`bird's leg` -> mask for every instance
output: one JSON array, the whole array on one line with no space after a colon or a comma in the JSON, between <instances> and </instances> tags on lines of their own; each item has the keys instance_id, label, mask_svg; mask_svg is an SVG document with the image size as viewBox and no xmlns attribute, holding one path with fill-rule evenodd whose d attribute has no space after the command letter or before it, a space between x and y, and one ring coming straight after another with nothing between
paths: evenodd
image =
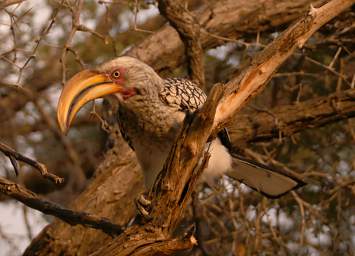
<instances>
[{"instance_id":1,"label":"bird's leg","mask_svg":"<svg viewBox=\"0 0 355 256\"><path fill-rule=\"evenodd\" d=\"M148 196L147 193L142 193L136 198L135 202L139 213L144 219L149 220L151 219L150 212L151 214L151 201Z\"/></svg>"}]
</instances>

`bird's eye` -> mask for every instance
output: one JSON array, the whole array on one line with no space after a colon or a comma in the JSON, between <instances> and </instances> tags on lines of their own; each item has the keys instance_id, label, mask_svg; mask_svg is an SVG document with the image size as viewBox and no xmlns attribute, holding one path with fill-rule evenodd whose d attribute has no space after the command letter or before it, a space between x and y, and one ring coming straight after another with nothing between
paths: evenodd
<instances>
[{"instance_id":1,"label":"bird's eye","mask_svg":"<svg viewBox=\"0 0 355 256\"><path fill-rule=\"evenodd\" d=\"M111 75L113 77L111 78L118 79L119 78L121 74L120 71L116 70L114 71L113 71Z\"/></svg>"}]
</instances>

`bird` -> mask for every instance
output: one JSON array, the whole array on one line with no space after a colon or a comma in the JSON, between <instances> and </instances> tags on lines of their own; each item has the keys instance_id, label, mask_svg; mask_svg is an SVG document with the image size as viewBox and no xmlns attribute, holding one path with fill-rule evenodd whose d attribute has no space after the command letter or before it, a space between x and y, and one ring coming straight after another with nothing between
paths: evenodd
<instances>
[{"instance_id":1,"label":"bird","mask_svg":"<svg viewBox=\"0 0 355 256\"><path fill-rule=\"evenodd\" d=\"M142 170L147 190L152 187L157 176L162 169L165 162L187 114L195 112L203 105L207 97L203 90L190 80L182 78L171 78L163 79L155 72L153 68L136 58L125 56L121 56L106 62L94 68L81 71L72 77L64 86L59 99L57 109L57 119L61 131L66 134L78 111L87 103L97 98L114 95L120 105L117 112L117 119L122 136L135 153ZM263 164L253 161L233 152L227 130L223 129L206 147L210 154L210 158L207 166L200 177L201 181L210 184L224 174L235 179L270 198L277 198L306 184L297 174L282 170L277 170Z\"/></svg>"}]
</instances>

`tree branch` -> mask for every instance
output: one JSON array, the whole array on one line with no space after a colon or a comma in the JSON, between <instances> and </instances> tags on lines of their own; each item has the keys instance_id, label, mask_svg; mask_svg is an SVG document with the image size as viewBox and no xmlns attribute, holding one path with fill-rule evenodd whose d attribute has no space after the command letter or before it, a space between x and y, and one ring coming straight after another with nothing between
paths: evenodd
<instances>
[{"instance_id":1,"label":"tree branch","mask_svg":"<svg viewBox=\"0 0 355 256\"><path fill-rule=\"evenodd\" d=\"M107 154L97 173L97 175L86 191L74 202L75 208L87 208L94 212L107 213L116 222L124 222L131 218L134 213L132 201L142 187L137 185L139 172L133 156L124 143L117 146L123 148L118 151L122 153ZM271 26L277 26L294 19L308 5L309 1L284 1L282 5L286 8L274 10L275 1L267 1L261 12L257 12L255 8L245 9L252 7L252 1L230 1L231 4L240 4L241 6L233 8L226 7L226 13L212 8L214 14L207 17L213 17L207 21L210 29L209 33L220 30L221 34L238 36L240 35L239 28L242 32L245 29L252 32L257 28L267 29ZM40 235L26 251L25 255L45 255L49 252L53 252L53 247L58 252L69 254L79 253L85 255L95 252L104 252L104 249L98 251L98 248L108 244L111 239L98 233L81 227L74 227L63 226L62 222L56 221ZM170 67L174 67L182 62L183 51L181 51L182 44L179 40L178 34L170 27L166 27L147 39L130 53L135 56L150 64L158 71ZM132 239L130 244L125 244L126 248L122 253L126 252L134 247L138 250L149 250L149 241L152 247L158 244L157 239L162 243L169 241L171 237L155 236L152 230L150 240L143 241L140 233L135 233L136 240ZM114 239L107 250L108 255L117 255L122 244L117 243L123 237ZM221 39L212 38L204 33L203 45L208 48L216 45ZM70 248L63 246L63 242L70 238L75 240ZM117 208L130 207L127 211L117 214ZM289 9L290 15L285 16L282 11ZM237 23L228 23L233 17ZM189 234L182 238L191 239ZM135 226L137 232L142 228ZM260 11L260 4L256 8ZM239 31L234 31L237 26ZM188 247L194 244L190 243ZM282 16L282 19L277 18Z\"/></svg>"},{"instance_id":2,"label":"tree branch","mask_svg":"<svg viewBox=\"0 0 355 256\"><path fill-rule=\"evenodd\" d=\"M353 0L334 0L318 9L311 7L311 11L302 19L283 33L254 59L251 66L225 86L227 90L224 97L221 101L222 86L215 86L212 91L202 109L193 115L186 118L181 133L172 149L161 173L156 181L152 191L152 210L151 215L152 219L142 226L134 225L126 230L124 235L119 236L106 246L93 255L153 255L159 252L156 247L162 241L169 242L172 238L172 234L193 191L195 183L201 172L201 166L197 165L203 154L205 145L213 130L217 130L228 119L247 102L250 98L258 93L283 61L298 47L302 47L306 40L322 25L353 4Z\"/></svg>"},{"instance_id":3,"label":"tree branch","mask_svg":"<svg viewBox=\"0 0 355 256\"><path fill-rule=\"evenodd\" d=\"M223 85L216 85L213 88L206 102L203 107L192 115L186 117L183 128L175 144L172 149L161 173L156 181L152 191L152 210L151 214L152 220L141 226L136 224L127 229L124 236L120 236L113 240L110 245L96 252L92 255L154 255L162 250L162 241L164 241L163 248L167 248L174 239L171 236L177 225L184 210L188 203L198 178L208 161L208 152L203 156L206 143L210 135L213 123L213 119L217 105L223 93ZM183 249L191 249L195 244L195 237L188 231L186 236L179 238L185 241L190 241L189 246ZM163 251L175 252L181 249L173 250L169 246L169 250L165 249ZM202 156L204 160L201 164L198 164Z\"/></svg>"},{"instance_id":4,"label":"tree branch","mask_svg":"<svg viewBox=\"0 0 355 256\"><path fill-rule=\"evenodd\" d=\"M200 26L198 21L192 13L185 8L182 1L166 0L159 0L159 7L160 13L166 17L174 28L177 30L185 46L185 50L187 58L188 68L188 72L191 79L195 82L203 89L205 81L204 66L204 53L201 42L200 35Z\"/></svg>"},{"instance_id":5,"label":"tree branch","mask_svg":"<svg viewBox=\"0 0 355 256\"><path fill-rule=\"evenodd\" d=\"M64 179L59 177L54 174L48 172L47 168L44 164L32 159L25 156L19 153L5 144L0 142L0 151L4 153L10 160L13 166L17 176L19 172L19 167L17 161L17 160L28 164L36 169L40 172L43 177L54 182L54 183L59 184L64 182Z\"/></svg>"},{"instance_id":6,"label":"tree branch","mask_svg":"<svg viewBox=\"0 0 355 256\"><path fill-rule=\"evenodd\" d=\"M293 53L296 48L302 48L309 37L323 25L335 17L353 4L353 0L333 0L319 8L315 8L311 5L309 12L300 20L286 30L275 40L254 58L250 66L240 75L227 83L227 94L218 107L214 122L214 126L217 130L224 126L237 111L256 94L265 87L266 83L271 79L272 75L283 62Z\"/></svg>"},{"instance_id":7,"label":"tree branch","mask_svg":"<svg viewBox=\"0 0 355 256\"><path fill-rule=\"evenodd\" d=\"M306 128L313 128L318 127L341 120L353 117L355 116L355 89L350 89L343 91L334 93L327 96L318 97L292 105L281 106L267 111L262 111L251 114L236 115L228 126L233 145L240 145L252 142L266 141L275 138L279 139L284 137L288 137Z\"/></svg>"},{"instance_id":8,"label":"tree branch","mask_svg":"<svg viewBox=\"0 0 355 256\"><path fill-rule=\"evenodd\" d=\"M245 34L262 32L269 30L273 30L291 22L298 18L308 9L309 5L319 6L327 2L326 0L315 1L309 0L300 0L296 1L280 0L257 1L241 0L237 1L233 0L217 1L213 4L192 13L200 23L201 33L200 38L203 49L205 50L230 42L236 42ZM185 61L184 45L175 29L168 25L165 26L133 48L125 54L139 59L153 67L158 72L169 69L175 68ZM284 15L286 10L288 15Z\"/></svg>"},{"instance_id":9,"label":"tree branch","mask_svg":"<svg viewBox=\"0 0 355 256\"><path fill-rule=\"evenodd\" d=\"M52 202L46 200L39 197L34 193L27 189L11 181L4 178L0 177L0 192L4 194L21 202L27 206L42 212L46 214L54 216L71 225L83 225L83 226L101 230L107 234L112 235L116 235L122 232L121 227L117 225L112 223L108 220L104 218L99 217L95 215L84 212L79 212L64 208Z\"/></svg>"},{"instance_id":10,"label":"tree branch","mask_svg":"<svg viewBox=\"0 0 355 256\"><path fill-rule=\"evenodd\" d=\"M300 0L296 1L282 0L270 0L262 2L263 8L260 8L261 3L257 1L242 0L238 1L232 0L226 1L217 1L212 6L208 6L202 11L193 13L200 22L201 30L201 43L204 50L232 41L235 42L246 33L255 33L274 29L291 22L298 18L308 7L314 1L310 0ZM164 27L127 52L127 55L135 57L150 65L158 72L169 69L175 68L184 62L184 56L183 43L180 39L174 28L166 24ZM26 79L25 84L31 85L32 91L37 93L46 89L60 79L60 72L53 72L53 70L59 70L62 65L58 62L53 62L52 64L35 71L33 76ZM17 92L11 92L5 97L1 99L0 108L6 110L0 117L0 123L12 117L14 111L19 111L29 100L18 95ZM326 2L326 0L319 0L313 5L317 6L322 3ZM52 56L51 59L59 59L60 56ZM286 10L288 15L283 15Z\"/></svg>"},{"instance_id":11,"label":"tree branch","mask_svg":"<svg viewBox=\"0 0 355 256\"><path fill-rule=\"evenodd\" d=\"M3 0L0 4L0 10L1 10L7 7L12 5L21 3L25 1L26 0Z\"/></svg>"}]
</instances>

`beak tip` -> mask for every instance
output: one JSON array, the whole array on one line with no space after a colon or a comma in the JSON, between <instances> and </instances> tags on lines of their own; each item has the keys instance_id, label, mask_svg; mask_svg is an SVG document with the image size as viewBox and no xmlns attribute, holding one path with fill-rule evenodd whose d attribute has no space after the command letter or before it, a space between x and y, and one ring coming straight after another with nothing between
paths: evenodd
<instances>
[{"instance_id":1,"label":"beak tip","mask_svg":"<svg viewBox=\"0 0 355 256\"><path fill-rule=\"evenodd\" d=\"M63 128L65 129L61 129L62 134L67 135L69 130L68 128Z\"/></svg>"},{"instance_id":2,"label":"beak tip","mask_svg":"<svg viewBox=\"0 0 355 256\"><path fill-rule=\"evenodd\" d=\"M59 121L59 127L62 134L67 135L69 129L67 128L69 127L67 127L61 123Z\"/></svg>"},{"instance_id":3,"label":"beak tip","mask_svg":"<svg viewBox=\"0 0 355 256\"><path fill-rule=\"evenodd\" d=\"M122 86L118 85L110 80L106 75L95 71L83 70L71 78L65 85L60 95L57 107L57 117L58 125L62 134L67 135L69 128L77 113L81 108L85 104L90 101L99 97L102 97L122 90Z\"/></svg>"}]
</instances>

